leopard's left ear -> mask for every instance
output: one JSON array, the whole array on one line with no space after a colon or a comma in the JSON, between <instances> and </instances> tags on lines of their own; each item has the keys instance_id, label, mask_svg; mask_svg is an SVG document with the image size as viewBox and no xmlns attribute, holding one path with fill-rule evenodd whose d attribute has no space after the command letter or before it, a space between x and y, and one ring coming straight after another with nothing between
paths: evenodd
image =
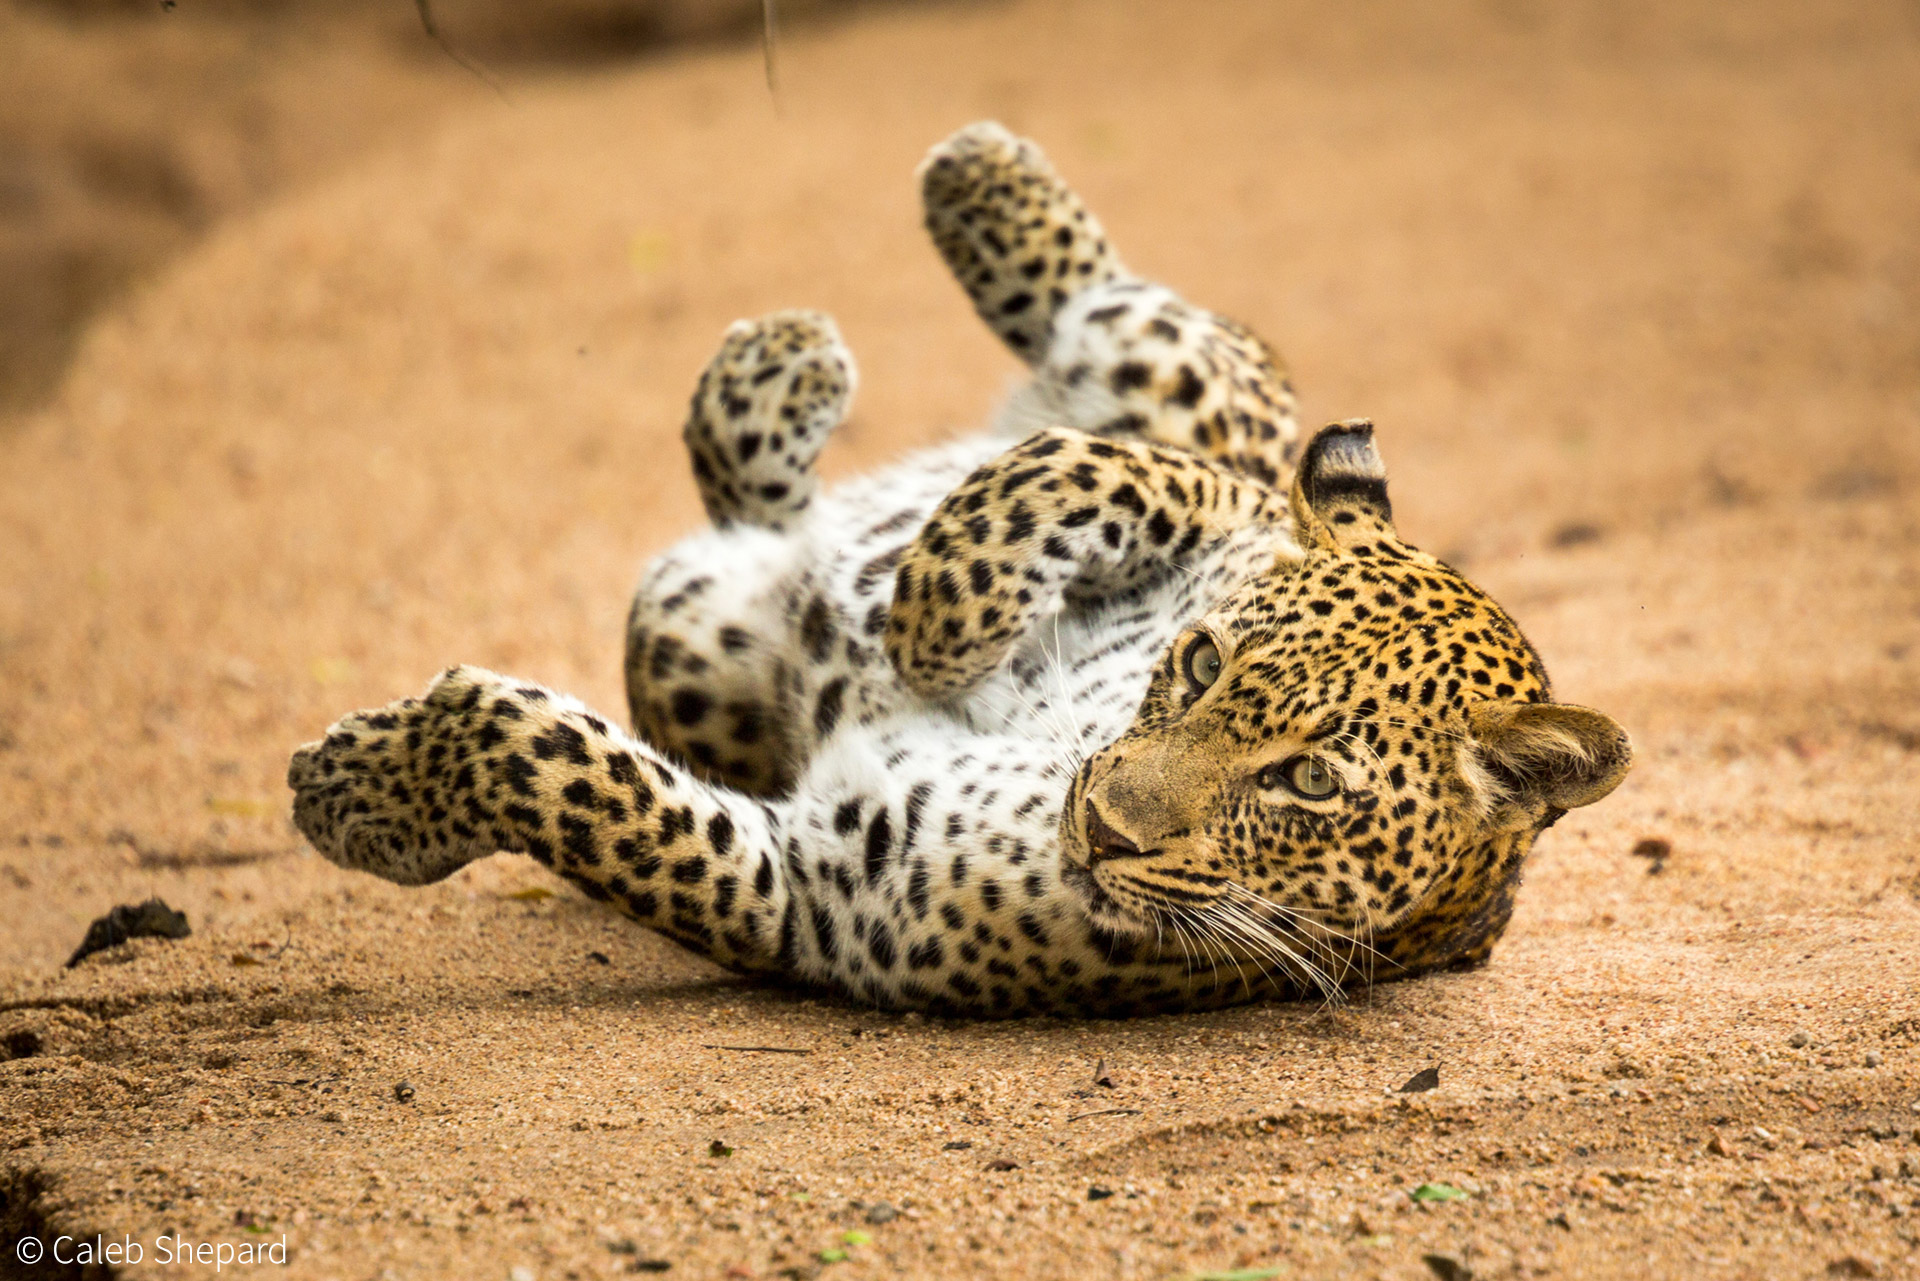
<instances>
[{"instance_id":1,"label":"leopard's left ear","mask_svg":"<svg viewBox=\"0 0 1920 1281\"><path fill-rule=\"evenodd\" d=\"M1368 420L1349 420L1320 429L1308 445L1297 468L1291 499L1298 539L1304 550L1364 552L1382 539L1398 541L1386 484L1386 470L1373 441L1373 426Z\"/></svg>"},{"instance_id":2,"label":"leopard's left ear","mask_svg":"<svg viewBox=\"0 0 1920 1281\"><path fill-rule=\"evenodd\" d=\"M1468 710L1472 765L1495 815L1495 826L1537 823L1604 798L1624 779L1633 761L1630 741L1623 727L1602 712L1573 705L1498 699L1474 703Z\"/></svg>"}]
</instances>

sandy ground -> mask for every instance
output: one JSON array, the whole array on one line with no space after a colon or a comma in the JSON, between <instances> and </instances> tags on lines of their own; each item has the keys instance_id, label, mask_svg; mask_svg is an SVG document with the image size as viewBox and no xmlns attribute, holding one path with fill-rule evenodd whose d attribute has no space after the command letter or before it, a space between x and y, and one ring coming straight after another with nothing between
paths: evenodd
<instances>
[{"instance_id":1,"label":"sandy ground","mask_svg":"<svg viewBox=\"0 0 1920 1281\"><path fill-rule=\"evenodd\" d=\"M1278 5L1219 1L872 10L790 38L778 113L750 48L526 83L212 234L90 331L55 401L0 443L0 1059L0 1278L83 1274L15 1262L15 1237L102 1234L144 1246L136 1277L207 1275L212 1265L161 1265L157 1237L289 1247L258 1275L310 1277L921 1276L1795 1277L1920 1275L1920 219L1920 17L1911 5ZM841 475L980 422L1015 373L920 238L910 170L930 142L982 115L1038 136L1103 216L1131 263L1271 335L1299 372L1308 419L1376 418L1404 534L1462 563L1527 625L1568 700L1604 707L1632 729L1640 764L1620 792L1541 839L1512 931L1488 969L1382 987L1339 1010L1276 1006L1124 1023L957 1024L906 1019L745 985L600 911L522 859L495 859L421 892L342 873L304 850L285 819L284 757L341 711L411 692L449 661L483 662L617 707L623 599L644 557L698 519L676 436L689 383L728 320L792 304L834 311L864 366L860 405L825 464ZM190 940L137 942L61 970L92 916L155 892L191 916ZM1659 864L1629 852L1646 837L1672 843ZM1438 1090L1389 1093L1431 1065Z\"/></svg>"}]
</instances>

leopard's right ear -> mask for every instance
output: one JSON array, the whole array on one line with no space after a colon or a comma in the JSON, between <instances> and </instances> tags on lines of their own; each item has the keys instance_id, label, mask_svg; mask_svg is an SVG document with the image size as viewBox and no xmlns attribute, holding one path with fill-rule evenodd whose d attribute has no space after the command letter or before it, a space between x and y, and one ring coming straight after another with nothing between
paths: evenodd
<instances>
[{"instance_id":1,"label":"leopard's right ear","mask_svg":"<svg viewBox=\"0 0 1920 1281\"><path fill-rule=\"evenodd\" d=\"M1632 766L1633 752L1628 733L1610 717L1594 709L1558 703L1493 699L1471 703L1467 717L1470 734L1463 756L1477 788L1488 801L1493 825L1499 827L1534 825L1572 809L1595 803L1616 789Z\"/></svg>"},{"instance_id":2,"label":"leopard's right ear","mask_svg":"<svg viewBox=\"0 0 1920 1281\"><path fill-rule=\"evenodd\" d=\"M1308 445L1297 468L1291 498L1298 540L1304 550L1366 555L1382 540L1398 542L1386 481L1386 470L1373 441L1373 426L1368 420L1349 420L1320 429Z\"/></svg>"}]
</instances>

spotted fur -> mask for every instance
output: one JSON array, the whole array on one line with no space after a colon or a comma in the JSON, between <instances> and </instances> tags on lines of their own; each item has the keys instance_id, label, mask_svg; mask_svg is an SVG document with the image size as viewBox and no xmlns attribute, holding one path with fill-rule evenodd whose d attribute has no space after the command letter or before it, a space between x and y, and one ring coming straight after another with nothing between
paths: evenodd
<instances>
[{"instance_id":1,"label":"spotted fur","mask_svg":"<svg viewBox=\"0 0 1920 1281\"><path fill-rule=\"evenodd\" d=\"M1056 173L1038 146L988 121L961 130L933 151L919 170L925 227L951 272L967 291L980 317L1022 360L1036 364L1052 348L1054 316L1071 300L1093 287L1129 278L1096 218Z\"/></svg>"},{"instance_id":2,"label":"spotted fur","mask_svg":"<svg viewBox=\"0 0 1920 1281\"><path fill-rule=\"evenodd\" d=\"M815 458L850 406L855 384L854 363L831 319L817 312L791 311L731 326L696 387L683 435L706 510L714 525L724 528L739 522L780 530L806 509L816 489Z\"/></svg>"},{"instance_id":3,"label":"spotted fur","mask_svg":"<svg viewBox=\"0 0 1920 1281\"><path fill-rule=\"evenodd\" d=\"M1540 660L1509 616L1461 575L1399 539L1369 424L1328 427L1294 463L1291 392L1266 346L1244 330L1126 274L1096 224L1031 144L977 125L937 148L922 174L930 230L981 313L1035 369L994 432L917 455L891 470L815 495L811 460L852 393L853 363L825 318L792 312L733 328L696 392L686 438L712 522L649 567L630 615L627 668L632 734L553 691L473 668L450 669L420 697L346 717L292 758L295 823L329 859L406 884L427 883L497 849L525 852L624 914L737 971L796 979L882 1006L994 1014L1202 1009L1273 994L1334 996L1355 983L1483 960L1506 925L1526 851L1558 814L1606 795L1629 767L1626 736L1601 713L1554 703Z\"/></svg>"},{"instance_id":4,"label":"spotted fur","mask_svg":"<svg viewBox=\"0 0 1920 1281\"><path fill-rule=\"evenodd\" d=\"M920 169L926 228L981 317L1037 375L1003 410L1000 430L1019 436L1049 426L1072 426L1110 437L1147 440L1200 453L1271 484L1283 485L1290 474L1298 435L1293 388L1277 355L1247 327L1187 302L1168 289L1135 276L1123 266L1100 225L1032 142L1015 137L995 123L966 127L935 149Z\"/></svg>"}]
</instances>

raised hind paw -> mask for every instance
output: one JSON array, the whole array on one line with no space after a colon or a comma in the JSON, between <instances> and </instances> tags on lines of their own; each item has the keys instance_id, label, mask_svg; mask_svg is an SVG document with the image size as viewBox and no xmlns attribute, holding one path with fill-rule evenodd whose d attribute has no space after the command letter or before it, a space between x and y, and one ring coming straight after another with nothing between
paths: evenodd
<instances>
[{"instance_id":1,"label":"raised hind paw","mask_svg":"<svg viewBox=\"0 0 1920 1281\"><path fill-rule=\"evenodd\" d=\"M735 322L699 380L683 434L708 516L718 527L738 523L781 529L808 506L816 489L815 461L828 436L847 414L856 384L855 363L831 318L814 311L783 311L756 320Z\"/></svg>"},{"instance_id":2,"label":"raised hind paw","mask_svg":"<svg viewBox=\"0 0 1920 1281\"><path fill-rule=\"evenodd\" d=\"M500 679L478 669L458 668L441 675L423 696L349 714L330 726L323 739L303 745L292 755L286 780L294 792L293 821L317 851L335 863L405 885L429 884L500 848L511 848L476 799L471 741L489 715L480 706L488 685Z\"/></svg>"},{"instance_id":3,"label":"raised hind paw","mask_svg":"<svg viewBox=\"0 0 1920 1281\"><path fill-rule=\"evenodd\" d=\"M1038 146L991 121L967 126L932 149L919 171L926 228L947 265L968 293L979 315L1023 361L1037 364L1050 348L1055 314L1071 297L1089 287L1127 275L1100 225L1077 195L1062 181Z\"/></svg>"},{"instance_id":4,"label":"raised hind paw","mask_svg":"<svg viewBox=\"0 0 1920 1281\"><path fill-rule=\"evenodd\" d=\"M1034 379L1006 406L1000 425L1014 436L1061 424L1111 437L1149 441L1192 451L1282 489L1291 476L1298 433L1292 388L1273 350L1244 326L1185 301L1171 290L1133 276L1124 268L1097 221L1032 142L988 121L966 127L933 149L920 171L926 226L952 272L968 292L979 314L1034 370Z\"/></svg>"},{"instance_id":5,"label":"raised hind paw","mask_svg":"<svg viewBox=\"0 0 1920 1281\"><path fill-rule=\"evenodd\" d=\"M1022 436L1049 426L1064 425L1112 438L1144 440L1191 451L1279 489L1290 483L1299 435L1293 388L1280 361L1266 343L1243 325L1187 302L1163 285L1121 279L1084 290L1059 310L1049 351L1036 366L1033 379L1010 400L1001 413L1001 429Z\"/></svg>"}]
</instances>

